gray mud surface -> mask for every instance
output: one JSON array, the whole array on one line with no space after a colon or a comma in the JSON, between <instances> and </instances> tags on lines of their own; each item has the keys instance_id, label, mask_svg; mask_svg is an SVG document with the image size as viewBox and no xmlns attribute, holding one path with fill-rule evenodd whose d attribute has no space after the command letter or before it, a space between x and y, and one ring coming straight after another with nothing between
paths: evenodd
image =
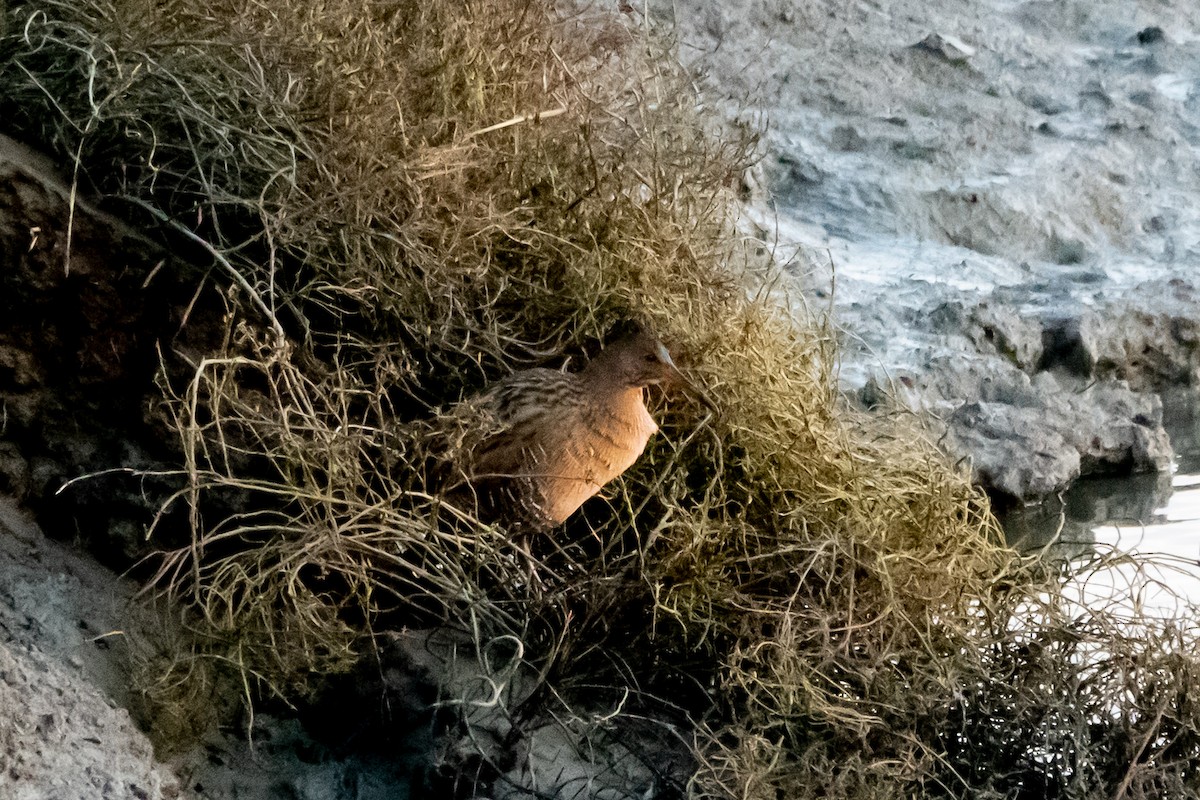
<instances>
[{"instance_id":1,"label":"gray mud surface","mask_svg":"<svg viewBox=\"0 0 1200 800\"><path fill-rule=\"evenodd\" d=\"M909 0L699 3L681 0L654 4L651 12L679 23L681 52L695 63L727 115L769 124L751 230L792 264L791 304L831 315L842 333L842 385L870 405L887 398L931 414L953 457L972 459L977 480L996 495L1018 501L1036 500L1062 490L1079 475L1116 475L1165 469L1171 460L1155 393L1196 389L1199 364L1195 267L1200 231L1196 192L1200 135L1200 7L1183 0L1138 5L1114 0L996 0L957 5ZM1096 397L1081 396L1096 383L1108 385Z\"/></svg>"}]
</instances>

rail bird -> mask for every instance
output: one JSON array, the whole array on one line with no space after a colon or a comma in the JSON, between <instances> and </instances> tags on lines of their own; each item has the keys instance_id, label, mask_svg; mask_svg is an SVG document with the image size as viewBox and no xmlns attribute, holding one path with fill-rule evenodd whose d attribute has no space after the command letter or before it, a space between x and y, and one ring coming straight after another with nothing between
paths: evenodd
<instances>
[{"instance_id":1,"label":"rail bird","mask_svg":"<svg viewBox=\"0 0 1200 800\"><path fill-rule=\"evenodd\" d=\"M645 389L652 385L677 382L690 386L676 367L666 347L650 332L639 328L608 345L580 371L572 373L543 368L521 370L486 388L480 399L501 425L501 429L480 442L467 457L463 483L450 495L462 505L462 499L473 500L482 520L498 520L530 530L546 530L560 525L586 501L635 462L658 427L645 405Z\"/></svg>"}]
</instances>

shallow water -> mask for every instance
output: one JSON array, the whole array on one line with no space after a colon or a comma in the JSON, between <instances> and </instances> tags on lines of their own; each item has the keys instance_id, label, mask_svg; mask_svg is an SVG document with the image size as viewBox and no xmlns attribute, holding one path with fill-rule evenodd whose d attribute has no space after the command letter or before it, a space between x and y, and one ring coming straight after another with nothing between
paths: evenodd
<instances>
[{"instance_id":1,"label":"shallow water","mask_svg":"<svg viewBox=\"0 0 1200 800\"><path fill-rule=\"evenodd\" d=\"M1026 552L1040 552L1051 558L1066 558L1083 564L1096 554L1121 553L1153 556L1156 563L1137 576L1131 566L1115 568L1107 578L1092 576L1089 593L1111 598L1128 592L1131 585L1137 585L1137 596L1126 599L1170 613L1184 610L1180 599L1200 605L1200 415L1193 413L1189 418L1172 420L1169 429L1175 451L1174 470L1168 474L1080 480L1062 495L1061 501L1009 511L1001 519L1009 543Z\"/></svg>"}]
</instances>

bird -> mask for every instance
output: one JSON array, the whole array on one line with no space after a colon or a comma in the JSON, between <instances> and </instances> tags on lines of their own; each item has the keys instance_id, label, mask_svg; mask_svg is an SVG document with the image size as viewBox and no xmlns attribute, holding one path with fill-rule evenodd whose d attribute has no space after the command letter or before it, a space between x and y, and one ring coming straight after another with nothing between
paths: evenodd
<instances>
[{"instance_id":1,"label":"bird","mask_svg":"<svg viewBox=\"0 0 1200 800\"><path fill-rule=\"evenodd\" d=\"M577 373L544 368L520 370L484 389L477 401L494 416L500 430L485 436L468 454L459 487L449 495L461 505L473 505L482 521L501 521L528 531L545 531L563 524L581 505L635 463L659 428L645 405L645 389L653 385L679 383L694 389L675 365L665 345L644 326L637 326L604 348Z\"/></svg>"}]
</instances>

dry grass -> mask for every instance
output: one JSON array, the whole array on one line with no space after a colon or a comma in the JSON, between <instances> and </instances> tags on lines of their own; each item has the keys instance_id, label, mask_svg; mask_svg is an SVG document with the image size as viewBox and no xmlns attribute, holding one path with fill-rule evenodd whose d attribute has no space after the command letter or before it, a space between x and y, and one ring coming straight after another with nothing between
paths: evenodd
<instances>
[{"instance_id":1,"label":"dry grass","mask_svg":"<svg viewBox=\"0 0 1200 800\"><path fill-rule=\"evenodd\" d=\"M210 280L228 304L221 347L181 354L189 368L163 371L161 409L180 438L182 489L165 502L158 535L186 517L188 544L161 556L155 586L189 608L199 650L165 677L168 686L202 664L232 664L253 694L305 695L313 676L348 668L378 628L437 623L520 642L530 668L559 700L596 683L668 698L697 719L699 768L687 789L695 797L1005 797L1192 796L1199 757L1194 630L1120 615L1072 603L1055 568L1027 564L1002 547L985 503L904 416L863 418L840 406L830 372L837 359L827 328L784 318L769 294L770 258L736 233L729 204L754 150L754 132L705 117L689 78L658 39L612 9L562 14L532 0L369 2L41 0L12 4L0 56L0 107L9 128L75 164L80 182L216 265ZM713 415L687 395L657 399L663 433L625 478L555 535L524 544L439 501L436 477L482 429L471 407L452 404L515 367L582 359L618 319L650 319L721 410ZM530 585L526 559L534 558L541 581Z\"/></svg>"}]
</instances>

